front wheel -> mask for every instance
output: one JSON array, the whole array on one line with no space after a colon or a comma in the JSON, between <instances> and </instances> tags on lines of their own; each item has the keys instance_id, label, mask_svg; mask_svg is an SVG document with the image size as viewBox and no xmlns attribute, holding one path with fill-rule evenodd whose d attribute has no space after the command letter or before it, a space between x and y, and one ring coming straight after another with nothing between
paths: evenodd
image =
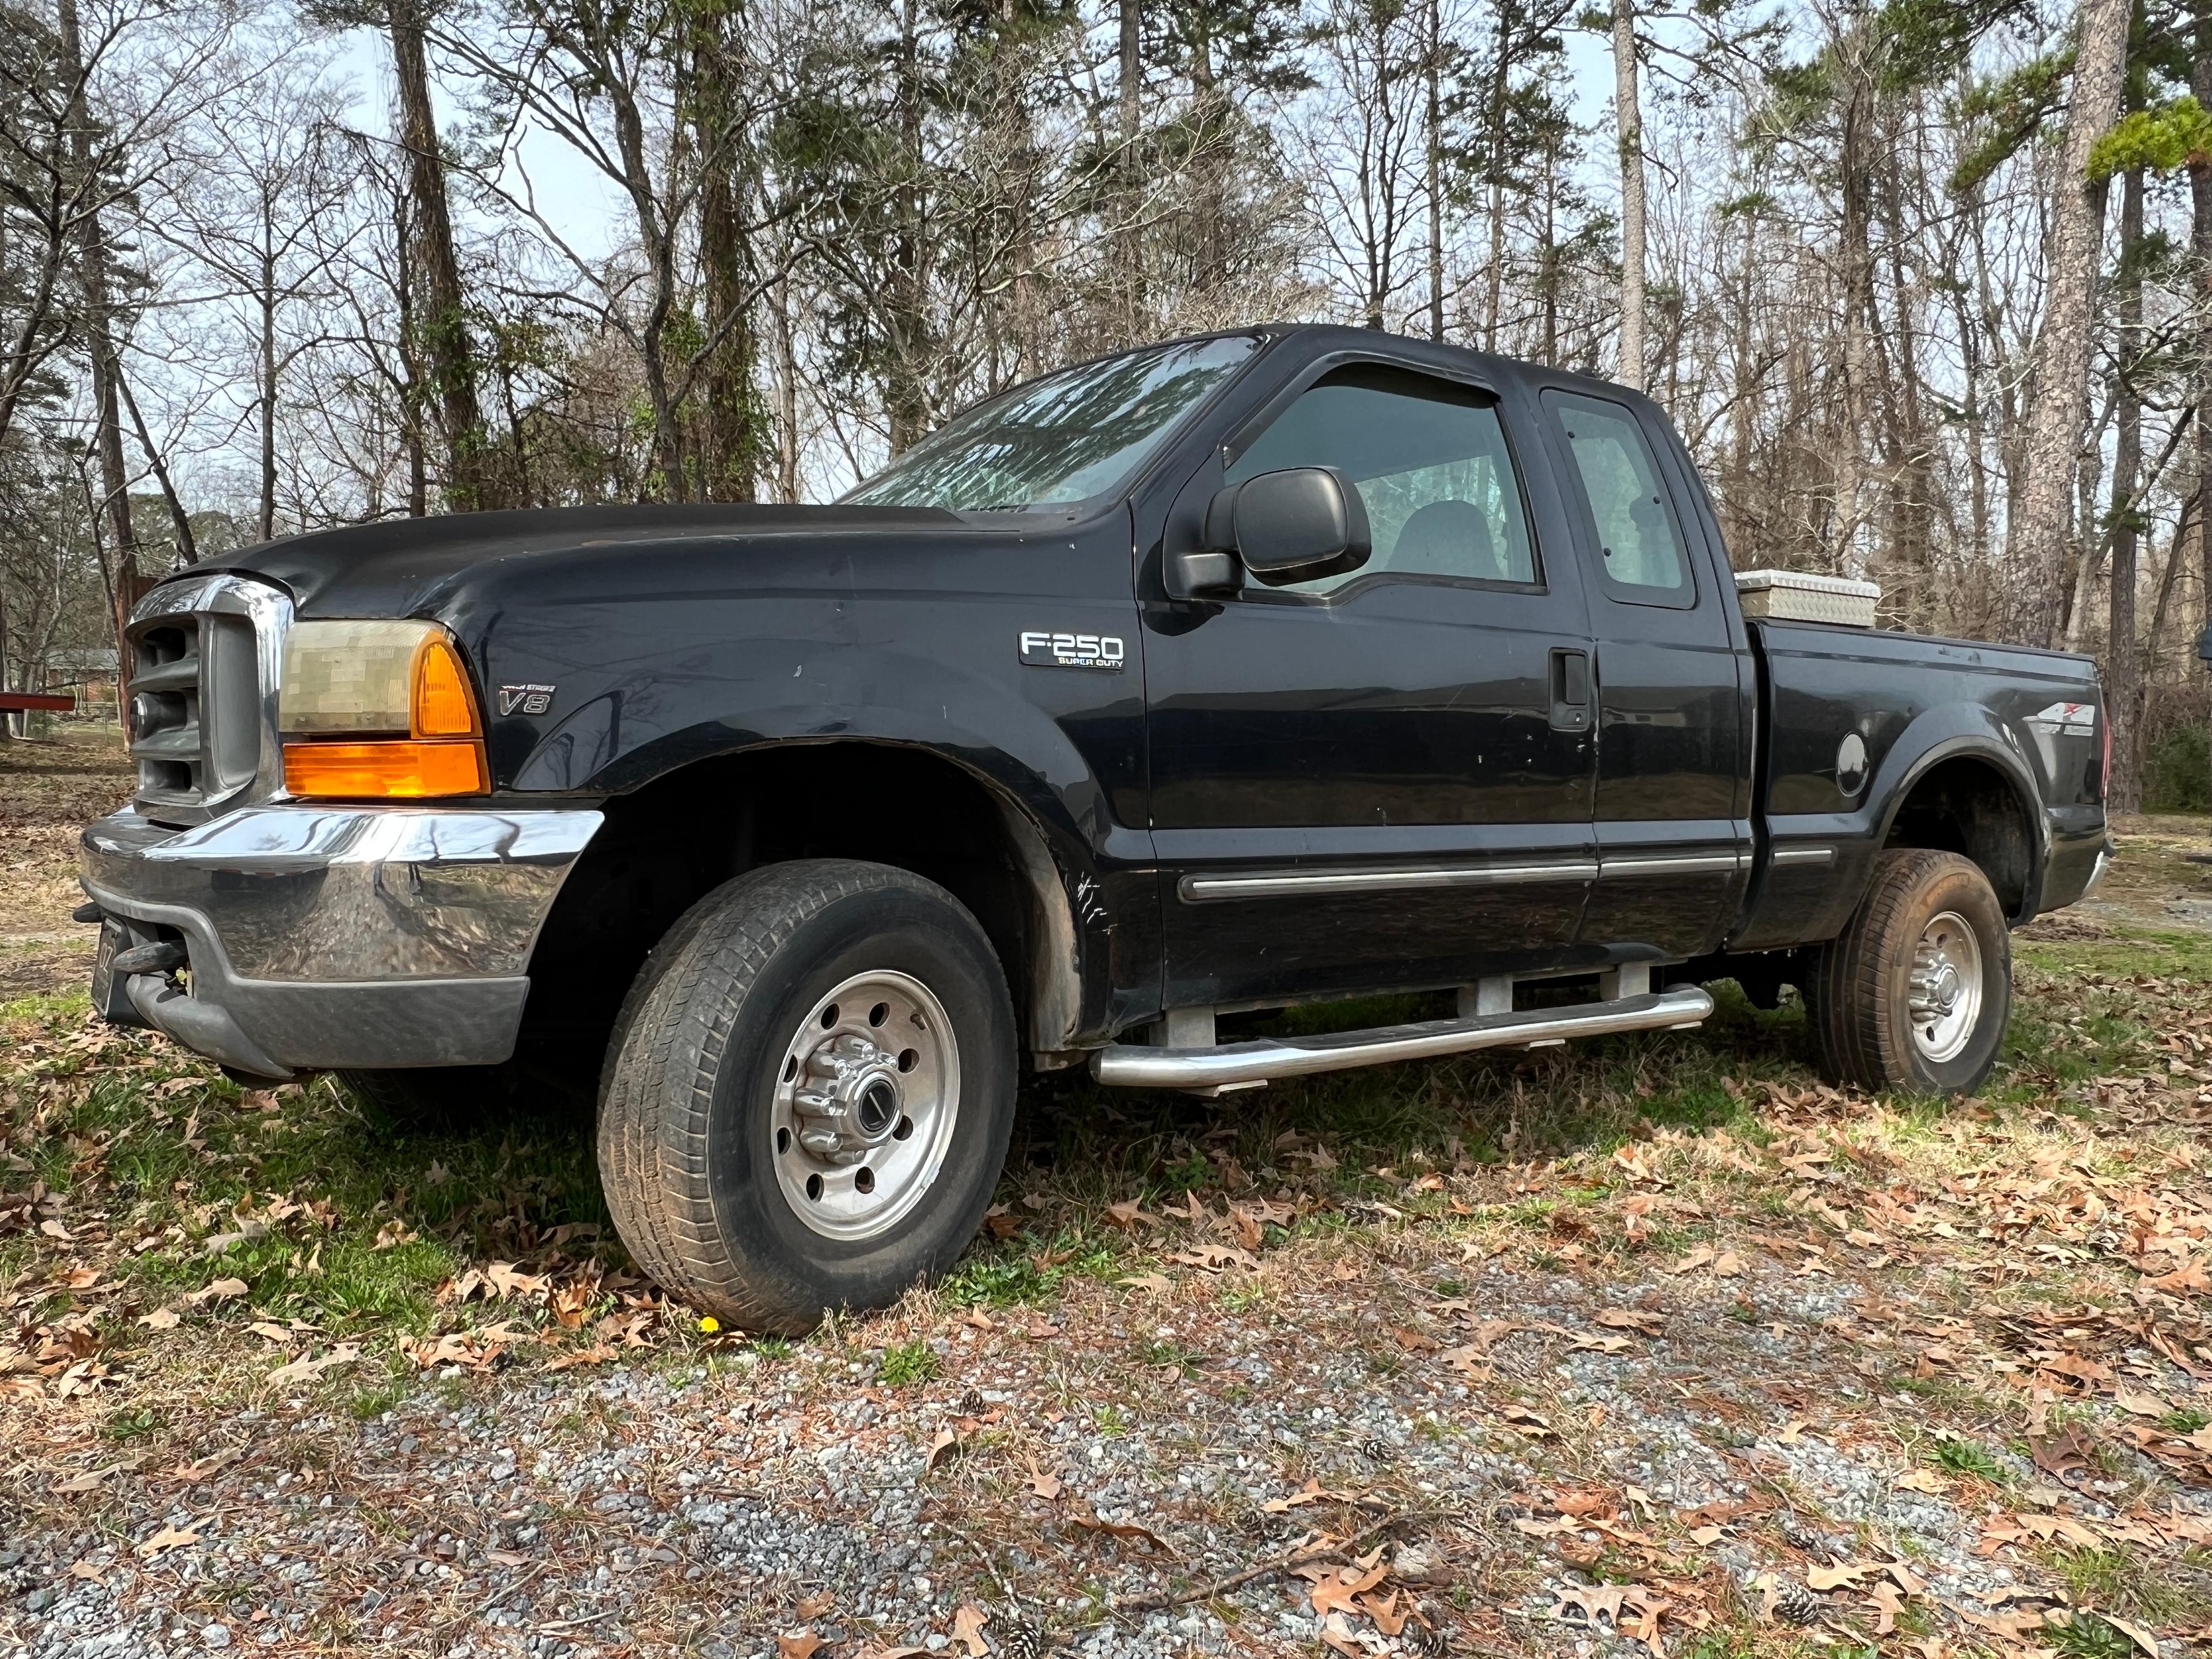
<instances>
[{"instance_id":1,"label":"front wheel","mask_svg":"<svg viewBox=\"0 0 2212 1659\"><path fill-rule=\"evenodd\" d=\"M1014 1019L1003 975L987 938L964 907L937 884L886 866L816 859L771 866L717 888L680 919L643 966L616 1026L601 1096L598 1152L609 1207L630 1253L657 1281L698 1306L749 1329L788 1333L810 1329L829 1309L878 1307L948 1268L978 1227L996 1183L1012 1127L1016 1074Z\"/></svg>"},{"instance_id":2,"label":"front wheel","mask_svg":"<svg viewBox=\"0 0 2212 1659\"><path fill-rule=\"evenodd\" d=\"M1899 849L1880 854L1868 894L1843 933L1817 951L1803 990L1824 1072L1837 1084L1947 1095L1972 1092L1994 1067L2008 1020L2012 980L2008 934L2002 907L1984 872L1960 854L1923 849Z\"/></svg>"}]
</instances>

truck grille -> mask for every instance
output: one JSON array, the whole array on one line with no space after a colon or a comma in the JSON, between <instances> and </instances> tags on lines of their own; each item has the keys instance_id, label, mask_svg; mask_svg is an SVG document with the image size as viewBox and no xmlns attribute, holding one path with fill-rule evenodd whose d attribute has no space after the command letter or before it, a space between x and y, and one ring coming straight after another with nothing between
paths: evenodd
<instances>
[{"instance_id":1,"label":"truck grille","mask_svg":"<svg viewBox=\"0 0 2212 1659\"><path fill-rule=\"evenodd\" d=\"M200 823L231 805L273 793L282 781L275 759L274 702L283 629L289 622L290 604L279 591L248 578L214 575L176 579L154 589L139 605L126 632L131 654L130 750L137 768L137 805L144 817L183 826Z\"/></svg>"}]
</instances>

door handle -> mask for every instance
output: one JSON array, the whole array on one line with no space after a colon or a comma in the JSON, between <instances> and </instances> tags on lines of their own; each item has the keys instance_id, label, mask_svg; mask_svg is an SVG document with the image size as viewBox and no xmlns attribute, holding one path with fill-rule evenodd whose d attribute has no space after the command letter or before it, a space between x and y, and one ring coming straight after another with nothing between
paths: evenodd
<instances>
[{"instance_id":1,"label":"door handle","mask_svg":"<svg viewBox=\"0 0 2212 1659\"><path fill-rule=\"evenodd\" d=\"M1591 720L1589 665L1588 653L1579 649L1554 648L1550 652L1549 666L1551 708L1549 726L1557 732L1580 732L1588 730Z\"/></svg>"}]
</instances>

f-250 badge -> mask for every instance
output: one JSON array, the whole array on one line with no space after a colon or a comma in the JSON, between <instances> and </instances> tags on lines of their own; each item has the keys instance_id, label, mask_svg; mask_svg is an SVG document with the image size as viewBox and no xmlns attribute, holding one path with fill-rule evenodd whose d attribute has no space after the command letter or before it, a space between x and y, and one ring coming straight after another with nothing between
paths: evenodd
<instances>
[{"instance_id":1,"label":"f-250 badge","mask_svg":"<svg viewBox=\"0 0 2212 1659\"><path fill-rule=\"evenodd\" d=\"M1024 665L1101 670L1121 672L1125 665L1126 650L1123 640L1116 636L1051 631L1023 631L1019 636L1019 659Z\"/></svg>"},{"instance_id":2,"label":"f-250 badge","mask_svg":"<svg viewBox=\"0 0 2212 1659\"><path fill-rule=\"evenodd\" d=\"M526 715L541 715L546 713L556 688L552 684L531 684L501 685L498 690L498 712L503 716L520 713Z\"/></svg>"}]
</instances>

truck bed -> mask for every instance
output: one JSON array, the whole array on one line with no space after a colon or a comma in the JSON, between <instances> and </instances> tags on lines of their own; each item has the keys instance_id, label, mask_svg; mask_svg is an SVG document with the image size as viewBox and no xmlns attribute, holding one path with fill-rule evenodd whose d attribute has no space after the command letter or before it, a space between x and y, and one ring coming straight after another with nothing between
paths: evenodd
<instances>
[{"instance_id":1,"label":"truck bed","mask_svg":"<svg viewBox=\"0 0 2212 1659\"><path fill-rule=\"evenodd\" d=\"M1953 769L1934 787L1959 794L1964 840L1974 835L1973 789L2007 786L2038 825L2027 844L2009 849L2018 879L1998 884L2015 925L2076 899L2092 880L2104 843L2105 726L2094 662L2080 654L1942 637L1747 617L1761 685L1757 785L1763 830L1757 877L1734 948L1753 950L1833 936L1847 920L1870 866L1916 786L1948 764Z\"/></svg>"}]
</instances>

